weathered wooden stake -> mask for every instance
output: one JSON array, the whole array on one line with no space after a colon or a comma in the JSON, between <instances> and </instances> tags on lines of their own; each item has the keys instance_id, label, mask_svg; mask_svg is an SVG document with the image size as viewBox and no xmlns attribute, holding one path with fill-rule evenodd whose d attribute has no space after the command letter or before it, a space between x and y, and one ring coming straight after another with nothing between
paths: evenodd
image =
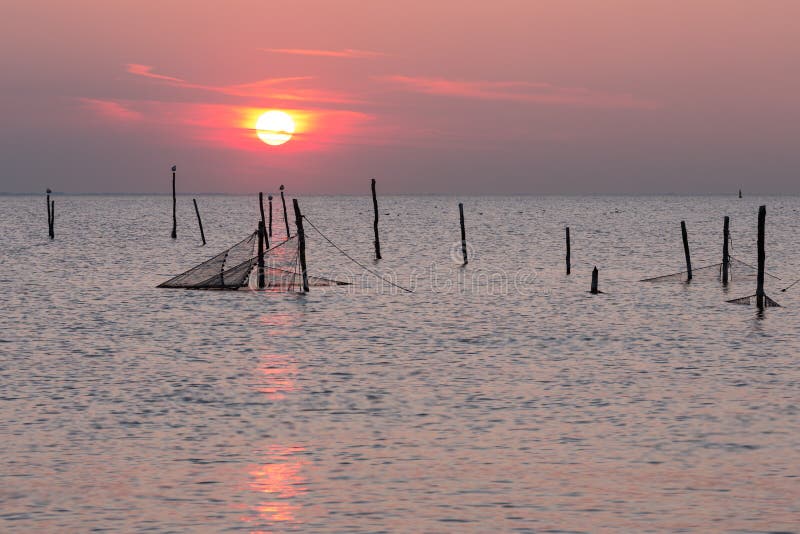
<instances>
[{"instance_id":1,"label":"weathered wooden stake","mask_svg":"<svg viewBox=\"0 0 800 534\"><path fill-rule=\"evenodd\" d=\"M48 219L48 234L51 239L53 238L53 223L50 197L51 189L47 188L46 193L46 203Z\"/></svg>"},{"instance_id":2,"label":"weathered wooden stake","mask_svg":"<svg viewBox=\"0 0 800 534\"><path fill-rule=\"evenodd\" d=\"M269 213L269 217L268 236L272 238L272 226L273 216L272 201L273 197L270 193L270 195L268 195Z\"/></svg>"},{"instance_id":3,"label":"weathered wooden stake","mask_svg":"<svg viewBox=\"0 0 800 534\"><path fill-rule=\"evenodd\" d=\"M681 221L682 239L684 248L686 265L687 273L687 281L691 281L693 276L691 262L689 245L685 221Z\"/></svg>"},{"instance_id":4,"label":"weathered wooden stake","mask_svg":"<svg viewBox=\"0 0 800 534\"><path fill-rule=\"evenodd\" d=\"M54 221L55 217L54 210L54 200L50 200L50 220L49 237L53 240L55 236L54 231Z\"/></svg>"},{"instance_id":5,"label":"weathered wooden stake","mask_svg":"<svg viewBox=\"0 0 800 534\"><path fill-rule=\"evenodd\" d=\"M468 260L466 238L465 229L464 216L463 203L459 203L460 224L461 234L461 244L463 260L463 264L466 265L468 264Z\"/></svg>"},{"instance_id":6,"label":"weathered wooden stake","mask_svg":"<svg viewBox=\"0 0 800 534\"><path fill-rule=\"evenodd\" d=\"M743 190L739 189L738 198L741 199L742 197L742 191Z\"/></svg>"},{"instance_id":7,"label":"weathered wooden stake","mask_svg":"<svg viewBox=\"0 0 800 534\"><path fill-rule=\"evenodd\" d=\"M570 232L570 228L566 226L566 274L569 275L571 274L571 253Z\"/></svg>"},{"instance_id":8,"label":"weathered wooden stake","mask_svg":"<svg viewBox=\"0 0 800 534\"><path fill-rule=\"evenodd\" d=\"M269 249L270 246L268 236L266 232L266 224L264 207L263 200L263 192L259 192L259 203L261 219L261 222L265 229L264 237L266 249Z\"/></svg>"},{"instance_id":9,"label":"weathered wooden stake","mask_svg":"<svg viewBox=\"0 0 800 534\"><path fill-rule=\"evenodd\" d=\"M756 298L758 308L763 310L765 303L764 285L765 265L765 229L766 207L763 205L759 207L758 220L758 235L757 239L758 259L758 264Z\"/></svg>"},{"instance_id":10,"label":"weathered wooden stake","mask_svg":"<svg viewBox=\"0 0 800 534\"><path fill-rule=\"evenodd\" d=\"M258 289L265 289L264 251L265 227L263 221L259 221L258 232L258 243L257 272L257 285Z\"/></svg>"},{"instance_id":11,"label":"weathered wooden stake","mask_svg":"<svg viewBox=\"0 0 800 534\"><path fill-rule=\"evenodd\" d=\"M172 186L173 208L173 226L171 234L171 238L176 239L177 235L176 230L177 225L176 216L176 166L172 166Z\"/></svg>"},{"instance_id":12,"label":"weathered wooden stake","mask_svg":"<svg viewBox=\"0 0 800 534\"><path fill-rule=\"evenodd\" d=\"M280 192L283 209L283 214L285 223L286 233L286 239L289 239L291 237L288 220L288 214L286 208L286 204L284 194L284 185L280 185Z\"/></svg>"},{"instance_id":13,"label":"weathered wooden stake","mask_svg":"<svg viewBox=\"0 0 800 534\"><path fill-rule=\"evenodd\" d=\"M599 292L598 287L598 283L599 273L597 267L595 266L592 272L592 274L591 291L590 289L591 294L598 294Z\"/></svg>"},{"instance_id":14,"label":"weathered wooden stake","mask_svg":"<svg viewBox=\"0 0 800 534\"><path fill-rule=\"evenodd\" d=\"M374 213L374 243L376 259L380 260L382 258L380 245L378 225L379 223L379 216L377 199L376 192L376 180L372 178L371 183L371 187L373 203Z\"/></svg>"},{"instance_id":15,"label":"weathered wooden stake","mask_svg":"<svg viewBox=\"0 0 800 534\"><path fill-rule=\"evenodd\" d=\"M206 244L206 239L205 239L203 227L201 218L196 200L196 199L193 198L194 207L196 212L198 222L201 235L201 237L204 247Z\"/></svg>"},{"instance_id":16,"label":"weathered wooden stake","mask_svg":"<svg viewBox=\"0 0 800 534\"><path fill-rule=\"evenodd\" d=\"M723 285L727 285L729 280L729 216L724 216L724 226L723 233L724 239L722 257L722 281Z\"/></svg>"},{"instance_id":17,"label":"weathered wooden stake","mask_svg":"<svg viewBox=\"0 0 800 534\"><path fill-rule=\"evenodd\" d=\"M301 270L303 289L304 292L309 292L308 280L306 262L305 238L302 217L297 198L293 199L293 204L295 215L295 219L297 230L298 240L299 258Z\"/></svg>"}]
</instances>

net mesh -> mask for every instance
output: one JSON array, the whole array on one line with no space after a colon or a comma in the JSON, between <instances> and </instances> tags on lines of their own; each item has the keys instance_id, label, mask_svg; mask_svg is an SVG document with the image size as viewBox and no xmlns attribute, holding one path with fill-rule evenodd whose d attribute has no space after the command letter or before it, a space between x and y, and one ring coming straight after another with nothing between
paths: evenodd
<instances>
[{"instance_id":1,"label":"net mesh","mask_svg":"<svg viewBox=\"0 0 800 534\"><path fill-rule=\"evenodd\" d=\"M163 288L206 289L223 289L236 290L244 287L259 288L259 275L257 249L259 233L255 232L239 243L191 269L168 280L156 287ZM303 287L301 270L299 262L298 239L296 235L264 252L264 284L263 289L275 291L301 291ZM308 286L327 286L348 285L348 283L307 274Z\"/></svg>"},{"instance_id":2,"label":"net mesh","mask_svg":"<svg viewBox=\"0 0 800 534\"><path fill-rule=\"evenodd\" d=\"M257 232L253 232L245 239L197 266L164 282L156 287L163 288L211 289L237 289L243 286L252 268L254 259L254 248L257 244L258 236Z\"/></svg>"},{"instance_id":3,"label":"net mesh","mask_svg":"<svg viewBox=\"0 0 800 534\"><path fill-rule=\"evenodd\" d=\"M733 257L730 257L728 265L728 275L730 281L738 281L755 280L757 275L757 268ZM692 281L721 281L723 263L722 262L715 264L692 269ZM688 271L682 271L676 273L639 280L645 282L688 282ZM777 277L768 273L764 275L777 279Z\"/></svg>"},{"instance_id":4,"label":"net mesh","mask_svg":"<svg viewBox=\"0 0 800 534\"><path fill-rule=\"evenodd\" d=\"M742 305L749 305L753 306L757 305L757 296L756 294L748 296L729 300L726 302L730 303ZM765 294L763 295L764 303L764 307L781 307L778 303Z\"/></svg>"},{"instance_id":5,"label":"net mesh","mask_svg":"<svg viewBox=\"0 0 800 534\"><path fill-rule=\"evenodd\" d=\"M299 241L296 235L269 250L265 253L264 270L264 285L263 289L275 291L301 291L303 286L302 272L299 260ZM346 282L306 274L309 287L322 287L327 286L350 285ZM250 274L248 286L254 289L258 288L258 281L259 273L256 266ZM258 258L254 258L255 266Z\"/></svg>"}]
</instances>

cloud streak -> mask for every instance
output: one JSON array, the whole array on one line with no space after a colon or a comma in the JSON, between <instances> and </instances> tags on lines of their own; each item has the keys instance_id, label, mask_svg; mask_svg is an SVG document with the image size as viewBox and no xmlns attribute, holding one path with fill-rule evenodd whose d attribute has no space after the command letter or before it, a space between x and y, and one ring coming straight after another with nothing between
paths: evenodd
<instances>
[{"instance_id":1,"label":"cloud streak","mask_svg":"<svg viewBox=\"0 0 800 534\"><path fill-rule=\"evenodd\" d=\"M630 94L616 94L594 91L584 88L562 87L547 83L512 81L468 81L451 79L395 75L376 78L392 85L403 91L438 96L472 99L528 103L593 107L646 109L654 109L660 107L659 102L637 98Z\"/></svg>"},{"instance_id":2,"label":"cloud streak","mask_svg":"<svg viewBox=\"0 0 800 534\"><path fill-rule=\"evenodd\" d=\"M88 98L79 98L78 100L87 108L94 113L104 118L125 122L138 121L143 118L142 114L117 101L111 100L94 99Z\"/></svg>"},{"instance_id":3,"label":"cloud streak","mask_svg":"<svg viewBox=\"0 0 800 534\"><path fill-rule=\"evenodd\" d=\"M381 52L351 49L328 50L322 49L277 48L262 48L261 51L278 54L308 56L334 58L357 58L361 59L383 57L387 55Z\"/></svg>"},{"instance_id":4,"label":"cloud streak","mask_svg":"<svg viewBox=\"0 0 800 534\"><path fill-rule=\"evenodd\" d=\"M332 91L301 87L300 84L313 80L313 76L278 77L261 79L256 81L239 84L221 85L213 85L193 83L176 77L154 73L151 66L139 64L127 64L126 68L127 72L134 75L150 79L176 87L216 93L234 97L261 98L298 102L328 103L349 104L359 102L349 95Z\"/></svg>"}]
</instances>

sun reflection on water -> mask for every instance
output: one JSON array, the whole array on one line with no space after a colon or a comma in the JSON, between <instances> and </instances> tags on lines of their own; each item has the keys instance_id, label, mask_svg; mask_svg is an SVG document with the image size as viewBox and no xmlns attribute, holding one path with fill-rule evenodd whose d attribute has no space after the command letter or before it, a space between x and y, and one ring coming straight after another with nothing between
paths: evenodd
<instances>
[{"instance_id":1,"label":"sun reflection on water","mask_svg":"<svg viewBox=\"0 0 800 534\"><path fill-rule=\"evenodd\" d=\"M249 514L242 519L254 526L253 532L262 532L273 524L300 523L298 517L301 506L297 499L307 492L306 478L303 473L304 468L308 462L302 458L307 448L297 445L270 444L262 451L262 461L250 465L247 470L248 479L247 488L257 496L256 504L250 508ZM254 370L252 387L270 401L282 401L289 394L297 390L296 380L299 370L291 355L264 353ZM292 329L295 317L285 314L274 314L261 317L260 322L269 329L269 335L280 335Z\"/></svg>"},{"instance_id":2,"label":"sun reflection on water","mask_svg":"<svg viewBox=\"0 0 800 534\"><path fill-rule=\"evenodd\" d=\"M296 515L301 506L291 501L307 492L306 481L302 471L307 462L297 458L305 451L304 447L287 447L274 445L268 448L265 454L265 462L258 465L251 466L248 473L251 478L249 488L260 495L263 500L253 509L256 515L244 518L248 522L298 522Z\"/></svg>"}]
</instances>

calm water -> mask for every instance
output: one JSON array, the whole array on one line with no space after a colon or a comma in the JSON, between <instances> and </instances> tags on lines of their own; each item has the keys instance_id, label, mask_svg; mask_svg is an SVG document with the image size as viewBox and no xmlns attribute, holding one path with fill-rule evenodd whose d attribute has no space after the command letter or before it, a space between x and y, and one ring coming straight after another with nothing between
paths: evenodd
<instances>
[{"instance_id":1,"label":"calm water","mask_svg":"<svg viewBox=\"0 0 800 534\"><path fill-rule=\"evenodd\" d=\"M209 245L201 247L190 197L179 197L178 241L170 240L171 200L167 197L58 197L56 201L56 241L48 241L43 197L0 197L0 477L0 531L412 532L795 531L800 523L800 285L782 294L779 290L800 276L800 198L468 198L464 200L472 259L466 270L456 264L459 198L381 198L383 261L373 263L370 198L301 198L307 217L356 258L417 290L409 295L376 284L309 230L310 273L356 279L356 286L297 294L160 290L154 286L241 239L257 225L255 197L198 196ZM739 278L726 291L715 281L649 284L637 279L681 270L683 261L679 221L686 218L696 266L720 261L722 215L731 215L734 256L754 262L757 206L767 203L767 267L783 281L768 279L767 292L784 306L759 315L754 308L726 304L724 299L753 294L752 280ZM573 229L573 275L563 275L563 226ZM587 294L593 265L600 267L601 296ZM275 211L275 229L283 228L279 209Z\"/></svg>"}]
</instances>

